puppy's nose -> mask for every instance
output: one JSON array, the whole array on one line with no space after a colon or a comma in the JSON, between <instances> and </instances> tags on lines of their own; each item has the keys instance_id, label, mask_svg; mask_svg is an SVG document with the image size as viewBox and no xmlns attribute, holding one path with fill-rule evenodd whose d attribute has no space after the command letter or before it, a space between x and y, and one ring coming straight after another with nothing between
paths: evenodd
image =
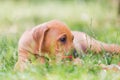
<instances>
[{"instance_id":1,"label":"puppy's nose","mask_svg":"<svg viewBox=\"0 0 120 80\"><path fill-rule=\"evenodd\" d=\"M77 53L76 49L74 49L73 54L74 58L77 58L78 57L78 53Z\"/></svg>"}]
</instances>

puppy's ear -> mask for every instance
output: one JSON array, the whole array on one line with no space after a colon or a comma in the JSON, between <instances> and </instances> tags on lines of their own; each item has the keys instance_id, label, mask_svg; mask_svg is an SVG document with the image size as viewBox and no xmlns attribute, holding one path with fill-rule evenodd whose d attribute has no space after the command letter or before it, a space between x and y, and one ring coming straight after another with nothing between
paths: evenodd
<instances>
[{"instance_id":1,"label":"puppy's ear","mask_svg":"<svg viewBox=\"0 0 120 80\"><path fill-rule=\"evenodd\" d=\"M41 53L41 50L44 38L46 33L49 29L46 24L41 24L43 25L40 25L36 27L35 28L33 31L33 38L39 45L39 50Z\"/></svg>"}]
</instances>

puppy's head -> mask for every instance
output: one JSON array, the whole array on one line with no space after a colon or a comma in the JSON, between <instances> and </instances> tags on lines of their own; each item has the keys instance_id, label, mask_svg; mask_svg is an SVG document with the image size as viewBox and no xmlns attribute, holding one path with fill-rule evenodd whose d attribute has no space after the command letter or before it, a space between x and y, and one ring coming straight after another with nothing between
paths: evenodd
<instances>
[{"instance_id":1,"label":"puppy's head","mask_svg":"<svg viewBox=\"0 0 120 80\"><path fill-rule=\"evenodd\" d=\"M37 36L42 38L38 38L39 40L40 45L39 43L39 49L40 49L42 53L46 53L58 55L64 56L64 55L73 49L73 41L74 37L71 32L65 24L59 21L55 20L42 24L43 25L42 28L38 28L41 29L37 31L39 32L34 35L38 35Z\"/></svg>"}]
</instances>

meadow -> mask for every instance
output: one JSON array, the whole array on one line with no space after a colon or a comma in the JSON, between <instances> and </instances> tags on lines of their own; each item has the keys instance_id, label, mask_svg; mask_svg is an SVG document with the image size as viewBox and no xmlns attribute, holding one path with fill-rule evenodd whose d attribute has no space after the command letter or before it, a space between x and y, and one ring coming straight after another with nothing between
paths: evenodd
<instances>
[{"instance_id":1,"label":"meadow","mask_svg":"<svg viewBox=\"0 0 120 80\"><path fill-rule=\"evenodd\" d=\"M40 65L36 63L33 64L35 65L29 65L29 67L26 71L22 72L14 71L13 69L18 57L18 53L17 49L18 45L18 41L20 37L25 30L33 27L44 22L46 22L55 19L60 20L66 23L72 31L73 30L85 32L96 39L107 43L111 43L120 44L120 17L117 13L117 9L115 4L114 4L108 0L60 0L62 1L54 0L5 0L1 0L0 3L0 80L120 80L120 71L116 71L110 70L106 71L102 69L99 65L100 63L108 65L113 64L118 64L120 61L120 56L118 55L108 55L110 54L103 51L103 52L99 54L92 54L94 53L89 51L87 55L78 56L83 60L83 65L75 65L71 62L62 62L58 64L54 63L50 65L48 64Z\"/></svg>"}]
</instances>

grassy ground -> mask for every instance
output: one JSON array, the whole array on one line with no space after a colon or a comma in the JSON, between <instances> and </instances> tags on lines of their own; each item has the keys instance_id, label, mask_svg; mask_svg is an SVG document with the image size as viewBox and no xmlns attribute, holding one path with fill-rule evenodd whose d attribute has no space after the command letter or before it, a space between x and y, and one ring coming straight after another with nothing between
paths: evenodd
<instances>
[{"instance_id":1,"label":"grassy ground","mask_svg":"<svg viewBox=\"0 0 120 80\"><path fill-rule=\"evenodd\" d=\"M95 1L85 2L77 0L71 1L50 1L42 1L32 0L20 1L15 0L11 1L0 1L0 80L52 80L120 80L120 71L117 72L113 71L105 71L101 69L98 65L99 63L110 64L116 64L120 61L120 57L117 55L111 56L104 52L100 55L93 55L91 51L89 54L80 57L83 61L84 62L82 66L78 65L74 65L73 63L69 62L62 63L58 64L54 64L48 65L49 64L41 65L37 64L29 66L29 69L24 72L14 72L13 69L14 65L17 60L17 44L20 36L23 32L25 30L43 22L45 22L53 19L57 19L62 21L66 23L71 29L72 30L82 31L99 40L109 43L113 43L120 44L120 21L117 15L116 7L112 6L112 4L108 2L105 2L108 0L103 0L99 2Z\"/></svg>"}]
</instances>

